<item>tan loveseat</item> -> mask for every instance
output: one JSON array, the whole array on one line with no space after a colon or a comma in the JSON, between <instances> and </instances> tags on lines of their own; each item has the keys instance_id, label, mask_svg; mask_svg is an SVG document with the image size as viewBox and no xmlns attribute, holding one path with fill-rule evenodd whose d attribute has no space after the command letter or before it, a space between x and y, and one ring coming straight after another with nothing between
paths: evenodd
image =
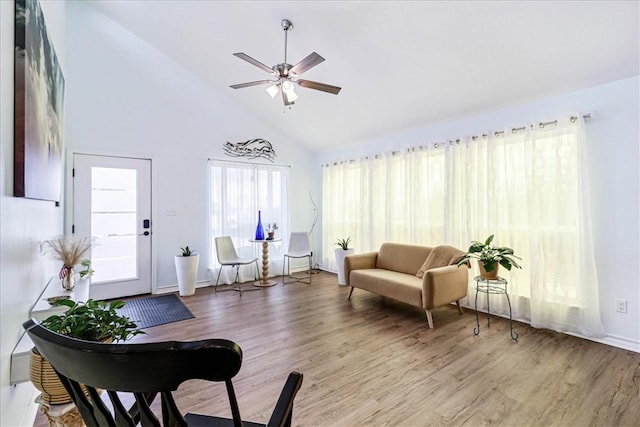
<instances>
[{"instance_id":1,"label":"tan loveseat","mask_svg":"<svg viewBox=\"0 0 640 427\"><path fill-rule=\"evenodd\" d=\"M462 310L459 300L467 295L468 279L468 268L464 266L459 267L455 264L465 253L451 246L437 246L433 248L423 246L395 243L383 243L378 251L347 256L345 260L345 283L351 287L348 298L350 299L355 287L401 301L424 309L430 329L434 327L431 310L455 301L461 314Z\"/></svg>"}]
</instances>

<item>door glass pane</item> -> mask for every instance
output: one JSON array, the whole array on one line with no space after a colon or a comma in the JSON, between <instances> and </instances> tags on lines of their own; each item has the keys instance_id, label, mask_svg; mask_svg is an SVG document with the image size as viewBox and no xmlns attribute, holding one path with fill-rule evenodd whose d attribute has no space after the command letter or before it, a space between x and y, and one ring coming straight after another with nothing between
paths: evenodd
<instances>
[{"instance_id":1,"label":"door glass pane","mask_svg":"<svg viewBox=\"0 0 640 427\"><path fill-rule=\"evenodd\" d=\"M92 253L92 267L95 271L92 277L92 283L97 283L137 278L137 256L138 252L137 243L137 171L133 169L91 167L91 232L93 240Z\"/></svg>"}]
</instances>

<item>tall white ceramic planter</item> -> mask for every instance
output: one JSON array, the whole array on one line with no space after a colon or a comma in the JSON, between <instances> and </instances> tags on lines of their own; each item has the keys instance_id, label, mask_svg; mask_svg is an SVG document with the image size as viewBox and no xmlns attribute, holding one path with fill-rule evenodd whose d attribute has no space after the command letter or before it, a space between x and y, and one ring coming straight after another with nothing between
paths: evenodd
<instances>
[{"instance_id":1,"label":"tall white ceramic planter","mask_svg":"<svg viewBox=\"0 0 640 427\"><path fill-rule=\"evenodd\" d=\"M195 293L197 273L199 261L199 254L193 254L190 256L183 256L179 255L174 257L178 282L179 292L179 296L189 296Z\"/></svg>"},{"instance_id":2,"label":"tall white ceramic planter","mask_svg":"<svg viewBox=\"0 0 640 427\"><path fill-rule=\"evenodd\" d=\"M338 284L342 286L346 285L346 282L344 272L344 263L345 257L354 253L354 249L349 249L345 250L341 248L337 248L339 249L335 249L335 255L337 268L338 280Z\"/></svg>"}]
</instances>

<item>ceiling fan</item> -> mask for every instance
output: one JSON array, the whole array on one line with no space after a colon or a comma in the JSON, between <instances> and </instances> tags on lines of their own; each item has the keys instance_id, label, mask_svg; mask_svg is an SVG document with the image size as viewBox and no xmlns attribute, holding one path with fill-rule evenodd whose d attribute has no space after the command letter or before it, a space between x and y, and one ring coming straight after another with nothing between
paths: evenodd
<instances>
[{"instance_id":1,"label":"ceiling fan","mask_svg":"<svg viewBox=\"0 0 640 427\"><path fill-rule=\"evenodd\" d=\"M301 74L324 61L325 59L314 51L295 65L287 64L287 33L293 28L293 24L287 19L281 20L281 26L285 33L285 47L284 62L270 67L255 59L241 52L235 53L233 55L267 72L273 76L271 79L267 79L232 85L229 87L237 89L269 83L274 83L265 90L273 99L280 91L285 106L293 105L298 96L295 92L294 87L296 85L337 95L341 89L340 87L298 78Z\"/></svg>"}]
</instances>

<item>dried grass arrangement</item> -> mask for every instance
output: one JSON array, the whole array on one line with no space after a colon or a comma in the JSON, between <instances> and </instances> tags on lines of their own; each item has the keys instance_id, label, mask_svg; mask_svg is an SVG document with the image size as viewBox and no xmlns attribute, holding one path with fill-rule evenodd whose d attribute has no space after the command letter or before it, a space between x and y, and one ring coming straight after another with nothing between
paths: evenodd
<instances>
[{"instance_id":1,"label":"dried grass arrangement","mask_svg":"<svg viewBox=\"0 0 640 427\"><path fill-rule=\"evenodd\" d=\"M80 263L82 259L91 247L92 241L87 237L78 237L67 235L62 235L52 240L45 241L43 249L46 254L59 261L63 264L59 273L59 277L62 281L63 288L70 291L75 285L75 280L73 276L73 268Z\"/></svg>"}]
</instances>

